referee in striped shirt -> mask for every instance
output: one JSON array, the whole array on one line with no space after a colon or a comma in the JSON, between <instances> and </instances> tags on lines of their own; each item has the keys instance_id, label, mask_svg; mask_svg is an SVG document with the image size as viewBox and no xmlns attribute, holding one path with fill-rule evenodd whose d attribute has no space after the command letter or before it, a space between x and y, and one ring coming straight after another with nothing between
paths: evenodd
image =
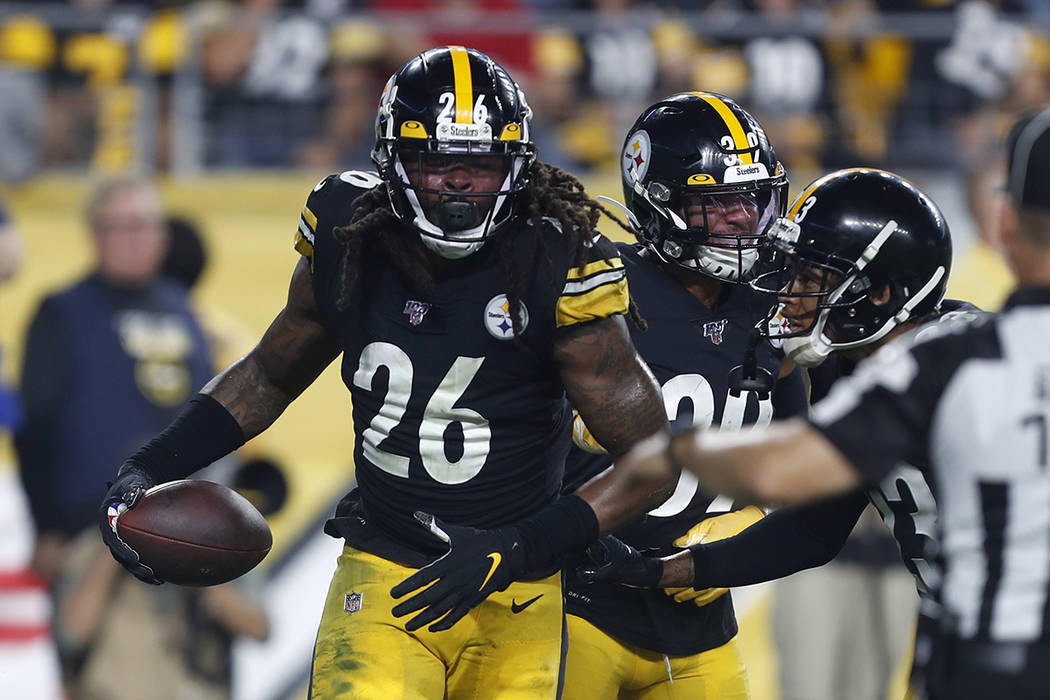
<instances>
[{"instance_id":1,"label":"referee in striped shirt","mask_svg":"<svg viewBox=\"0 0 1050 700\"><path fill-rule=\"evenodd\" d=\"M813 408L811 420L776 422L766 428L738 434L696 431L644 441L616 464L626 479L685 467L697 474L705 488L729 496L769 503L801 502L877 484L901 461L922 467L934 488L941 515L939 524L944 576L936 595L944 611L943 632L934 645L940 671L928 680L931 699L1050 698L1050 325L1050 108L1019 120L1008 137L1007 195L1002 214L1002 240L1019 285L999 314L927 326L882 348ZM693 584L692 557L684 554L660 561L660 586Z\"/></svg>"}]
</instances>

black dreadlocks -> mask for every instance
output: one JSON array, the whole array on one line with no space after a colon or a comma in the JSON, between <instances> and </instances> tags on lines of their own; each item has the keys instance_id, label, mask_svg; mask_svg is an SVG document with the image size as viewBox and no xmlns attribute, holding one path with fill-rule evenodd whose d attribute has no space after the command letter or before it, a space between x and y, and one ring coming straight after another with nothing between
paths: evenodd
<instances>
[{"instance_id":1,"label":"black dreadlocks","mask_svg":"<svg viewBox=\"0 0 1050 700\"><path fill-rule=\"evenodd\" d=\"M426 292L433 287L435 279L428 253L416 235L388 235L404 226L391 209L386 189L380 185L358 196L350 224L333 230L334 238L343 245L343 251L337 308L346 309L356 301L360 289L365 251L383 253L406 283ZM537 161L526 192L526 219L537 233L544 217L556 221L564 235L572 267L583 265L586 250L602 212L628 232L634 233L625 223L588 195L579 179L554 166ZM507 283L506 292L516 337L522 332L520 314L523 279L521 270L512 263L510 252L513 236L497 235L491 243L499 245L499 255ZM647 327L632 298L629 310L630 319L642 330ZM535 239L548 263L547 270L551 275L551 259L542 235L535 235Z\"/></svg>"}]
</instances>

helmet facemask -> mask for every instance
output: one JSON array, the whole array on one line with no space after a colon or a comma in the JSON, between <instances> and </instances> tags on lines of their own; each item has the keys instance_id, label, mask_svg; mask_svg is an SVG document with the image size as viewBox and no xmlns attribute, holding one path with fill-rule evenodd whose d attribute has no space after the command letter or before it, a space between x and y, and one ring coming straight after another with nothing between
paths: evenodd
<instances>
[{"instance_id":1,"label":"helmet facemask","mask_svg":"<svg viewBox=\"0 0 1050 700\"><path fill-rule=\"evenodd\" d=\"M783 211L786 180L779 179L712 187L694 186L673 187L655 180L645 184L635 179L634 188L636 207L649 210L635 217L647 245L664 262L728 282L744 282L758 260L766 229Z\"/></svg>"},{"instance_id":2,"label":"helmet facemask","mask_svg":"<svg viewBox=\"0 0 1050 700\"><path fill-rule=\"evenodd\" d=\"M418 144L386 144L388 155L381 167L387 169L384 176L390 190L391 200L396 215L418 231L424 244L446 258L460 258L475 252L513 215L517 198L527 189L534 151L523 143L439 143L429 140Z\"/></svg>"}]
</instances>

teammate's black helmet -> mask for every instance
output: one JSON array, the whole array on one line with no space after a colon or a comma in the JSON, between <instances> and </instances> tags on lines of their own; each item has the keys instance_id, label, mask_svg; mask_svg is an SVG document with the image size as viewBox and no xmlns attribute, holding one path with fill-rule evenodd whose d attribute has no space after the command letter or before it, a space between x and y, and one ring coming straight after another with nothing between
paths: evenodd
<instances>
[{"instance_id":1,"label":"teammate's black helmet","mask_svg":"<svg viewBox=\"0 0 1050 700\"><path fill-rule=\"evenodd\" d=\"M786 217L780 219L769 229L768 242L778 263L750 283L758 291L778 294L782 298L817 297L816 312L811 323L802 328L791 328L784 324L770 323L770 333L783 337L785 350L797 363L809 366L817 365L833 350L857 347L878 341L899 324L925 315L937 309L945 293L952 255L949 227L935 203L908 181L892 173L871 169L850 169L829 173L809 185L792 204ZM870 296L888 286L889 300L879 305Z\"/></svg>"},{"instance_id":2,"label":"teammate's black helmet","mask_svg":"<svg viewBox=\"0 0 1050 700\"><path fill-rule=\"evenodd\" d=\"M644 242L662 260L727 281L741 281L754 266L765 230L786 207L787 178L760 123L730 99L713 93L693 92L673 95L647 108L627 133L621 160L624 195L631 222ZM690 211L704 217L701 226L690 225Z\"/></svg>"},{"instance_id":3,"label":"teammate's black helmet","mask_svg":"<svg viewBox=\"0 0 1050 700\"><path fill-rule=\"evenodd\" d=\"M448 258L462 257L474 251L514 214L521 193L527 186L535 152L530 130L531 111L520 88L504 69L483 53L466 47L450 46L431 49L410 60L390 78L384 89L375 124L376 143L372 156L388 189L393 210L398 217L421 233L425 244ZM500 169L502 184L488 192L469 191L471 199L483 198L488 205L480 205L443 190L425 188L418 174L414 183L407 170L422 174L424 164L445 160ZM424 194L438 202L427 207Z\"/></svg>"}]
</instances>

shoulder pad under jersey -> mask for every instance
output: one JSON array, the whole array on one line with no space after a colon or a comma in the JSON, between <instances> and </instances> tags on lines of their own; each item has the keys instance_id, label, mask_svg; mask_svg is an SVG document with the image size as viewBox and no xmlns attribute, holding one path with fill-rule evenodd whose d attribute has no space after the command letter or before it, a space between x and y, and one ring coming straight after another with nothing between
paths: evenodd
<instances>
[{"instance_id":1,"label":"shoulder pad under jersey","mask_svg":"<svg viewBox=\"0 0 1050 700\"><path fill-rule=\"evenodd\" d=\"M309 195L300 215L293 246L301 254L313 261L315 249L319 247L318 238L330 238L332 229L350 223L354 202L361 194L383 184L377 173L368 171L347 171L325 177L315 186Z\"/></svg>"}]
</instances>

